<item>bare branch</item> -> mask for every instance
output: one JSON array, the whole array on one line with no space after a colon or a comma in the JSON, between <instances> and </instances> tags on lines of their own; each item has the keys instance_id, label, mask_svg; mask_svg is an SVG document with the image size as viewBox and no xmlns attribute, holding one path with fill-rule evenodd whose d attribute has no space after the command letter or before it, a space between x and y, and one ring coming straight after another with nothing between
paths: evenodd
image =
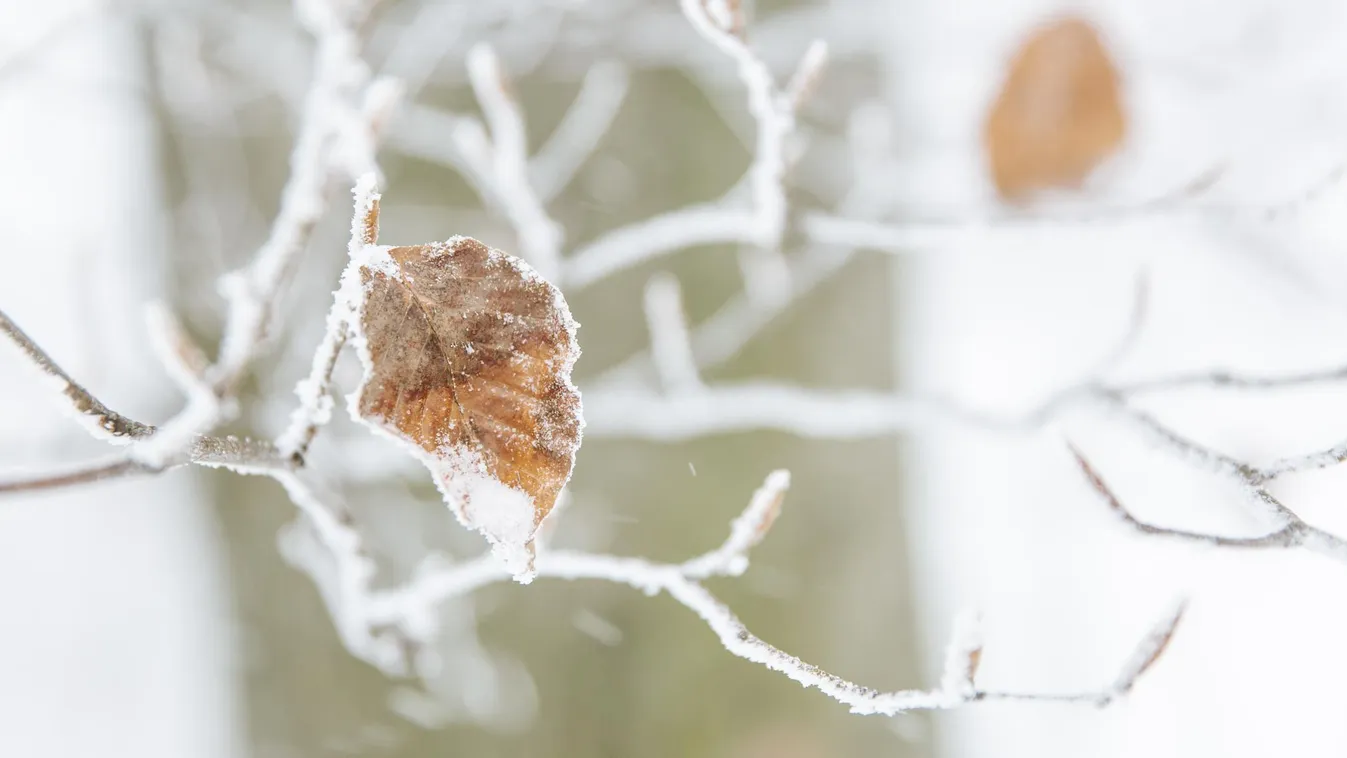
<instances>
[{"instance_id":1,"label":"bare branch","mask_svg":"<svg viewBox=\"0 0 1347 758\"><path fill-rule=\"evenodd\" d=\"M717 22L706 5L697 0L682 0L682 10L696 31L736 62L739 75L748 93L749 107L758 128L753 160L745 175L753 198L751 211L731 211L715 205L684 208L612 231L572 254L565 278L570 287L583 287L617 271L692 245L739 242L773 250L779 248L785 229L787 207L784 182L789 165L786 142L795 129L795 109L826 59L826 48L820 40L812 46L802 62L795 82L796 90L781 92L767 67L732 30Z\"/></svg>"},{"instance_id":2,"label":"bare branch","mask_svg":"<svg viewBox=\"0 0 1347 758\"><path fill-rule=\"evenodd\" d=\"M217 409L217 399L199 380L199 354L165 308L151 306L147 313L152 343L173 378L190 392L188 409L167 424L158 428L129 419L108 409L54 362L41 347L31 340L7 315L0 311L0 331L19 347L26 357L48 376L60 382L62 391L82 417L95 421L91 428L103 432L104 441L131 444L127 454L112 460L80 465L58 472L0 482L0 493L14 493L76 486L112 478L157 473L188 463L234 468L277 468L285 465L269 443L232 437L221 438L198 435L191 430Z\"/></svg>"},{"instance_id":3,"label":"bare branch","mask_svg":"<svg viewBox=\"0 0 1347 758\"><path fill-rule=\"evenodd\" d=\"M530 182L543 202L551 201L568 185L595 150L620 110L629 88L629 75L624 65L617 61L602 61L591 67L582 80L579 92L559 123L531 160L529 168Z\"/></svg>"},{"instance_id":4,"label":"bare branch","mask_svg":"<svg viewBox=\"0 0 1347 758\"><path fill-rule=\"evenodd\" d=\"M1308 524L1266 489L1268 478L1264 471L1189 440L1164 426L1149 414L1127 406L1116 394L1100 393L1095 396L1120 411L1120 416L1151 436L1156 441L1192 464L1224 477L1241 488L1247 502L1259 515L1273 520L1278 530L1263 537L1223 544L1228 538L1182 532L1144 525L1134 519L1128 521L1135 527L1153 529L1155 534L1205 542L1222 547L1300 547L1340 562L1347 563L1347 540ZM1086 471L1101 492L1107 492L1100 478L1086 465ZM1121 513L1126 513L1117 500L1109 495L1110 507ZM1287 540L1287 545L1276 544L1279 540ZM1275 544L1256 544L1265 541Z\"/></svg>"},{"instance_id":5,"label":"bare branch","mask_svg":"<svg viewBox=\"0 0 1347 758\"><path fill-rule=\"evenodd\" d=\"M34 475L30 474L0 481L0 495L17 494L41 490L64 489L107 480L142 475L156 475L168 470L192 463L210 467L226 468L237 471L261 471L284 470L288 465L270 444L262 441L233 437L202 437L193 441L188 451L182 457L157 465L147 463L132 455L124 455L101 461L79 464L58 471Z\"/></svg>"},{"instance_id":6,"label":"bare branch","mask_svg":"<svg viewBox=\"0 0 1347 758\"><path fill-rule=\"evenodd\" d=\"M766 287L768 295L754 291L753 272L741 264L746 278L744 290L733 297L711 316L693 328L690 339L695 360L700 370L717 366L735 356L757 334L790 306L843 268L855 256L852 248L810 244L795 260L786 260L787 270L779 276L788 290L782 297L777 283ZM854 184L840 204L842 211L860 216L877 212L870 190L887 179L892 158L889 117L885 106L875 104L859 109L849 118L847 139ZM650 356L647 350L634 354L593 381L594 386L605 387L635 384L638 380L637 372ZM745 247L744 251L761 251L761 248Z\"/></svg>"},{"instance_id":7,"label":"bare branch","mask_svg":"<svg viewBox=\"0 0 1347 758\"><path fill-rule=\"evenodd\" d=\"M294 391L299 401L287 428L278 439L276 446L297 463L302 462L319 429L330 421L333 405L330 389L331 377L349 336L359 284L357 267L378 240L380 200L375 177L367 173L359 179L353 191L354 204L348 253L350 263L343 272L341 286L334 294L323 337L315 352L309 376L299 382Z\"/></svg>"},{"instance_id":8,"label":"bare branch","mask_svg":"<svg viewBox=\"0 0 1347 758\"><path fill-rule=\"evenodd\" d=\"M0 331L22 352L29 362L49 377L59 383L59 390L76 414L87 423L82 424L96 439L124 444L150 436L155 431L153 427L133 420L112 411L69 375L17 325L4 312L0 310Z\"/></svg>"},{"instance_id":9,"label":"bare branch","mask_svg":"<svg viewBox=\"0 0 1347 758\"><path fill-rule=\"evenodd\" d=\"M743 513L732 522L730 534L719 548L683 563L680 568L682 574L692 580L724 575L735 576L742 574L748 567L748 552L765 537L778 516L790 484L790 472L783 469L772 472L753 496Z\"/></svg>"},{"instance_id":10,"label":"bare branch","mask_svg":"<svg viewBox=\"0 0 1347 758\"><path fill-rule=\"evenodd\" d=\"M558 279L564 231L547 212L544 197L533 185L528 156L527 134L525 120L493 49L483 42L473 47L467 59L469 79L488 126L475 118L423 106L410 108L394 136L395 146L406 153L451 166L465 178L485 205L503 215L515 230L520 244L519 254L550 280Z\"/></svg>"},{"instance_id":11,"label":"bare branch","mask_svg":"<svg viewBox=\"0 0 1347 758\"><path fill-rule=\"evenodd\" d=\"M291 471L294 463L271 443L266 441L232 436L216 437L198 437L190 446L183 462L216 468L225 468L239 473L272 472Z\"/></svg>"},{"instance_id":12,"label":"bare branch","mask_svg":"<svg viewBox=\"0 0 1347 758\"><path fill-rule=\"evenodd\" d=\"M1180 220L1197 221L1214 215L1211 211L1198 208L1155 208L1147 206L1113 211L1103 210L1081 217L1037 215L904 222L895 224L820 212L800 213L797 232L816 244L902 255L981 255L967 250L996 249L1012 242L1031 242L1049 231L1073 226L1098 227L1128 223L1173 223ZM567 267L566 282L573 287L583 287L621 271L694 246L720 244L759 244L760 217L753 212L724 209L717 205L693 205L616 229L575 250ZM1163 390L1182 384L1222 383L1226 375L1221 372L1164 379ZM1281 385L1341 379L1347 367L1329 372L1317 378L1271 378L1271 384ZM1257 386L1259 379L1230 381L1227 385Z\"/></svg>"},{"instance_id":13,"label":"bare branch","mask_svg":"<svg viewBox=\"0 0 1347 758\"><path fill-rule=\"evenodd\" d=\"M311 541L292 530L282 542L282 549L289 561L309 575L321 592L344 644L350 653L390 675L401 676L407 674L406 647L400 634L391 630L378 630L369 607L372 598L371 583L376 572L376 566L366 550L351 512L333 493L320 490L317 485L296 471L262 472L279 482L304 516L302 524L310 530Z\"/></svg>"},{"instance_id":14,"label":"bare branch","mask_svg":"<svg viewBox=\"0 0 1347 758\"><path fill-rule=\"evenodd\" d=\"M247 266L226 276L220 284L227 300L226 323L218 359L183 387L188 395L188 405L131 455L153 469L168 466L198 439L234 413L234 389L266 337L276 308L313 230L326 211L330 186L339 171L374 171L376 141L401 88L385 79L371 83L368 68L360 58L356 29L375 2L366 0L345 4L311 0L295 0L296 14L318 41L314 56L314 77L307 94L280 208L267 238ZM366 217L364 234L378 234Z\"/></svg>"},{"instance_id":15,"label":"bare branch","mask_svg":"<svg viewBox=\"0 0 1347 758\"><path fill-rule=\"evenodd\" d=\"M1280 549L1300 546L1303 539L1303 532L1299 525L1292 523L1281 529L1263 536L1247 538L1227 537L1156 526L1139 520L1128 511L1092 466L1074 446L1068 445L1078 465L1095 490L1105 501L1111 511L1125 523L1140 533L1151 536L1160 536L1185 541L1201 543L1217 547L1260 548L1275 548Z\"/></svg>"},{"instance_id":16,"label":"bare branch","mask_svg":"<svg viewBox=\"0 0 1347 758\"><path fill-rule=\"evenodd\" d=\"M1158 622L1147 636L1139 643L1132 656L1120 672L1111 689L1111 699L1127 694L1132 690L1138 679L1153 667L1170 643L1187 609L1187 599L1177 602L1169 615Z\"/></svg>"},{"instance_id":17,"label":"bare branch","mask_svg":"<svg viewBox=\"0 0 1347 758\"><path fill-rule=\"evenodd\" d=\"M1023 417L1001 417L983 413L941 398L857 390L826 391L762 382L711 385L702 390L663 396L638 387L608 386L587 392L585 401L586 435L639 438L671 441L706 435L766 429L779 430L809 438L848 439L881 436L937 423L963 425L995 431L1023 431L1035 429L1059 407L1076 398L1065 396Z\"/></svg>"},{"instance_id":18,"label":"bare branch","mask_svg":"<svg viewBox=\"0 0 1347 758\"><path fill-rule=\"evenodd\" d=\"M747 564L747 551L765 535L777 513L790 480L786 471L772 472L733 527L722 547L682 564L657 564L644 559L561 551L540 553L536 563L537 577L572 580L593 579L628 585L648 594L663 592L698 615L709 626L730 653L769 668L851 707L852 713L892 715L909 710L947 708L980 700L1011 699L1106 704L1129 691L1134 681L1152 666L1172 633L1178 617L1169 618L1146 638L1112 685L1103 691L1069 695L985 691L973 685L983 646L973 624L961 623L951 644L942 685L934 690L906 690L883 692L845 680L785 652L754 635L729 608L696 580L712 576L740 574ZM367 623L373 626L391 625L416 626L407 620L422 617L437 603L510 578L508 573L488 555L421 575L404 587L381 593L369 600Z\"/></svg>"},{"instance_id":19,"label":"bare branch","mask_svg":"<svg viewBox=\"0 0 1347 758\"><path fill-rule=\"evenodd\" d=\"M691 350L686 322L681 300L681 291L677 280L672 274L659 274L650 278L645 289L644 305L654 361L665 390L672 393L697 392L703 387Z\"/></svg>"},{"instance_id":20,"label":"bare branch","mask_svg":"<svg viewBox=\"0 0 1347 758\"><path fill-rule=\"evenodd\" d=\"M752 199L752 208L744 212L716 205L699 205L676 210L610 232L572 253L565 274L565 283L579 289L620 270L693 245L739 242L772 250L779 249L786 226L787 205L784 181L789 168L788 141L796 129L795 110L826 61L826 44L816 40L802 60L790 89L780 90L765 63L700 0L681 0L681 8L696 32L736 62L738 74L748 94L748 107L757 127L753 159L745 175Z\"/></svg>"},{"instance_id":21,"label":"bare branch","mask_svg":"<svg viewBox=\"0 0 1347 758\"><path fill-rule=\"evenodd\" d=\"M1268 482L1286 475L1332 467L1347 461L1347 442L1340 442L1327 449L1279 459L1259 469L1261 482Z\"/></svg>"},{"instance_id":22,"label":"bare branch","mask_svg":"<svg viewBox=\"0 0 1347 758\"><path fill-rule=\"evenodd\" d=\"M5 495L56 489L63 489L118 478L122 478L145 473L152 473L151 469L140 463L124 457L117 457L115 459L79 465L57 472L48 473L35 476L27 474L13 479L0 480L0 493Z\"/></svg>"},{"instance_id":23,"label":"bare branch","mask_svg":"<svg viewBox=\"0 0 1347 758\"><path fill-rule=\"evenodd\" d=\"M153 301L145 307L145 320L151 346L160 364L175 384L188 395L204 382L204 375L209 366L209 360L200 347L190 338L182 324L164 301Z\"/></svg>"},{"instance_id":24,"label":"bare branch","mask_svg":"<svg viewBox=\"0 0 1347 758\"><path fill-rule=\"evenodd\" d=\"M507 217L519 236L520 254L546 278L555 279L559 273L563 230L548 214L542 201L530 182L527 135L523 116L493 49L483 42L470 49L467 62L470 81L489 127L491 147L491 170L488 176L478 178L478 182L489 189L497 207Z\"/></svg>"},{"instance_id":25,"label":"bare branch","mask_svg":"<svg viewBox=\"0 0 1347 758\"><path fill-rule=\"evenodd\" d=\"M421 104L410 104L403 111L390 138L393 147L405 154L449 166L462 176L485 203L494 203L496 199L491 186L493 169L490 158L492 149L490 140L481 121L475 117L449 112Z\"/></svg>"},{"instance_id":26,"label":"bare branch","mask_svg":"<svg viewBox=\"0 0 1347 758\"><path fill-rule=\"evenodd\" d=\"M972 695L971 700L1003 700L1053 702L1093 705L1097 707L1105 707L1130 693L1138 680L1155 665L1169 644L1186 609L1186 601L1180 601L1172 611L1160 620L1138 644L1122 667L1118 675L1108 687L1095 692L1065 693L1031 693L997 690L978 690Z\"/></svg>"},{"instance_id":27,"label":"bare branch","mask_svg":"<svg viewBox=\"0 0 1347 758\"><path fill-rule=\"evenodd\" d=\"M296 0L297 15L318 41L314 56L314 74L300 120L301 125L290 160L290 173L282 193L281 205L268 237L247 266L228 276L221 284L228 302L228 316L219 357L207 375L216 396L229 395L267 333L278 300L293 275L299 257L315 227L325 213L335 168L359 165L364 172L374 165L372 139L360 144L349 131L343 116L363 113L365 103L360 102L370 73L358 54L359 42L355 30L373 2L355 3L343 13L338 4L311 0ZM342 137L346 137L343 156L334 154ZM365 133L373 138L377 130L371 127ZM361 156L349 155L358 148Z\"/></svg>"},{"instance_id":28,"label":"bare branch","mask_svg":"<svg viewBox=\"0 0 1347 758\"><path fill-rule=\"evenodd\" d=\"M713 368L736 356L750 340L795 302L839 271L852 258L849 254L831 250L809 250L792 264L786 277L790 288L788 296L778 300L764 300L741 292L730 299L713 314L691 329L689 338L694 359L699 369ZM647 349L635 353L592 380L591 385L596 388L624 387L639 382L641 367L653 357Z\"/></svg>"},{"instance_id":29,"label":"bare branch","mask_svg":"<svg viewBox=\"0 0 1347 758\"><path fill-rule=\"evenodd\" d=\"M1137 649L1146 651L1145 665L1137 667L1135 653L1113 685L1101 691L1076 694L1052 694L981 690L961 684L955 689L880 691L843 679L783 651L753 634L720 600L673 565L651 563L642 559L568 552L554 552L538 556L538 578L595 579L627 585L647 593L663 592L700 616L731 654L765 666L850 707L853 714L893 715L910 710L941 709L983 700L1026 700L1081 703L1102 706L1125 694L1163 651L1163 643L1157 645L1155 631ZM457 565L422 580L419 588L387 594L375 602L376 620L395 623L411 604L414 608L433 597L436 601L470 592L492 583L508 580L509 575L487 558ZM971 681L982 646L969 647L965 638L954 646L959 654L950 656L964 676ZM1177 618L1160 625L1169 637Z\"/></svg>"},{"instance_id":30,"label":"bare branch","mask_svg":"<svg viewBox=\"0 0 1347 758\"><path fill-rule=\"evenodd\" d=\"M680 7L696 32L733 60L748 97L748 107L758 127L753 160L747 173L753 199L753 243L766 248L778 248L785 229L787 206L784 183L787 170L786 141L795 129L795 97L803 93L783 93L777 86L767 65L746 45L733 24L726 26L724 18L716 19L701 0L681 0ZM815 41L801 66L802 78L812 79L826 58L826 48L821 41Z\"/></svg>"},{"instance_id":31,"label":"bare branch","mask_svg":"<svg viewBox=\"0 0 1347 758\"><path fill-rule=\"evenodd\" d=\"M755 217L750 212L722 208L715 205L696 205L663 214L610 231L575 251L568 260L564 280L570 289L583 288L622 270L686 248L701 245L732 243L756 243Z\"/></svg>"},{"instance_id":32,"label":"bare branch","mask_svg":"<svg viewBox=\"0 0 1347 758\"><path fill-rule=\"evenodd\" d=\"M1119 385L1112 389L1116 393L1127 397L1192 388L1204 388L1261 391L1286 389L1347 381L1347 365L1297 373L1271 376L1240 373L1224 370L1215 370L1171 375Z\"/></svg>"}]
</instances>

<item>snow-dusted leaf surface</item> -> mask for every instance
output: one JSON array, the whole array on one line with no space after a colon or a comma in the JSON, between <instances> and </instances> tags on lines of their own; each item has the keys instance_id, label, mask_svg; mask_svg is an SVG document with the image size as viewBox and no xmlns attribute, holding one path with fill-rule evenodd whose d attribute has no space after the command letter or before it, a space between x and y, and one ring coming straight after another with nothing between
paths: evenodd
<instances>
[{"instance_id":1,"label":"snow-dusted leaf surface","mask_svg":"<svg viewBox=\"0 0 1347 758\"><path fill-rule=\"evenodd\" d=\"M431 471L446 500L463 524L482 533L511 572L523 582L532 577L534 534L570 476L583 427L579 394L569 377L579 352L575 337L576 325L560 292L520 260L469 238L457 237L446 242L406 247L372 248L361 272L363 295L356 331L366 377L352 398L351 410L358 418L410 445Z\"/></svg>"}]
</instances>

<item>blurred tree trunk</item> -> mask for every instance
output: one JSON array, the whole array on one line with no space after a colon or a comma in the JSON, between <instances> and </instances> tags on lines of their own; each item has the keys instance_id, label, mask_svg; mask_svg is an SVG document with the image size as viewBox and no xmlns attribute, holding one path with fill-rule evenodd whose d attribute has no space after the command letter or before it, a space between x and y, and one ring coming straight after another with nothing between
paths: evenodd
<instances>
[{"instance_id":1,"label":"blurred tree trunk","mask_svg":"<svg viewBox=\"0 0 1347 758\"><path fill-rule=\"evenodd\" d=\"M0 642L0 755L38 758L90 755L144 758L228 758L242 754L234 685L233 627L215 525L187 471L155 479L129 480L39 495L8 497L0 509L0 601L6 607ZM157 422L177 407L163 374L147 350L141 307L146 300L162 295L163 222L154 119L147 106L141 41L132 23L81 2L0 3L0 161L0 226L7 236L1 252L0 306L101 400L137 419ZM0 436L6 468L50 468L111 454L106 444L92 441L59 405L63 400L7 347L0 363Z\"/></svg>"}]
</instances>

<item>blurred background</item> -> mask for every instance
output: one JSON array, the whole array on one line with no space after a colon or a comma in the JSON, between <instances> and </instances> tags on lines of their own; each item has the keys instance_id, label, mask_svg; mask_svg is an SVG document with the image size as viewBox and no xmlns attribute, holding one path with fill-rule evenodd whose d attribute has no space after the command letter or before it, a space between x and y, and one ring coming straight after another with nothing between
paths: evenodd
<instances>
[{"instance_id":1,"label":"blurred background","mask_svg":"<svg viewBox=\"0 0 1347 758\"><path fill-rule=\"evenodd\" d=\"M1345 736L1337 684L1347 673L1347 570L1317 555L1220 551L1145 539L1122 528L1083 481L1063 441L1082 447L1139 516L1206 532L1258 534L1233 489L1094 411L1072 409L1028 428L949 424L853 399L946 396L977 412L1013 419L1096 373L1120 381L1217 368L1272 374L1347 364L1342 168L1347 157L1347 7L1330 2L764 1L741 6L746 41L784 87L815 38L828 43L828 62L803 98L782 152L788 210L779 245L763 248L728 234L696 237L666 254L563 285L585 350L575 377L589 404L622 411L592 420L553 542L558 546L677 562L715 546L769 470L793 472L784 512L743 577L707 583L762 638L836 674L881 690L934 686L953 617L980 608L987 634L980 682L994 689L1085 692L1109 682L1137 638L1182 595L1191 608L1167 654L1128 699L1106 710L1037 703L984 703L948 713L866 717L724 650L702 622L677 603L601 582L499 584L442 605L434 675L394 680L347 653L317 590L277 542L297 513L274 481L200 469L6 500L0 519L0 754L20 756L781 756L1329 755ZM284 0L56 0L40 5L0 0L0 229L0 306L111 407L148 422L168 418L183 402L147 349L142 305L163 297L212 353L223 324L219 277L248 263L276 213L312 69L313 39ZM403 81L404 99L382 133L383 243L413 244L465 234L518 253L519 227L477 180L456 129L483 114L466 66L473 45L490 44L526 124L534 187L571 260L615 230L698 203L749 208L759 130L734 61L693 29L674 0L381 0L358 30L371 71ZM467 560L484 547L452 519L420 466L341 417L319 439L311 463L355 508L387 584L408 578L428 556ZM1244 460L1272 460L1341 440L1347 394L1334 384L1252 396L1199 388L1148 399L1146 408L1186 434ZM346 260L349 179L342 179L287 291L274 337L248 377L232 432L271 437L283 429ZM6 471L70 463L104 451L66 418L35 371L9 358L0 364L0 446ZM701 381L680 389L650 361L647 286L656 275L676 277ZM660 398L751 382L798 388L817 405L777 404L729 424L714 401L682 427L656 418ZM1343 473L1328 467L1275 490L1315 524L1345 527ZM826 220L865 222L859 233L828 233ZM648 399L654 411L610 403L625 392ZM343 392L359 374L352 362L337 374Z\"/></svg>"}]
</instances>

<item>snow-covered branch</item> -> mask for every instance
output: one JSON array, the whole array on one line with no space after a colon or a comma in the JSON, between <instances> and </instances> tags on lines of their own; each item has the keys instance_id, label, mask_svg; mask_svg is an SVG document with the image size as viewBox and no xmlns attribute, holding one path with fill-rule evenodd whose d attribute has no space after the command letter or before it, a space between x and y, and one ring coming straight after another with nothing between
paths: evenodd
<instances>
[{"instance_id":1,"label":"snow-covered branch","mask_svg":"<svg viewBox=\"0 0 1347 758\"><path fill-rule=\"evenodd\" d=\"M742 37L742 22L735 13L713 13L712 5L701 0L681 0L680 7L695 31L733 61L747 94L748 108L755 121L757 129L753 160L746 175L752 196L753 220L750 226L753 243L770 250L779 247L786 223L787 203L784 183L789 164L787 140L794 134L796 109L811 86L818 78L826 61L826 44L816 39L803 57L790 84L784 89L778 87L770 70L762 59L753 52Z\"/></svg>"},{"instance_id":2,"label":"snow-covered branch","mask_svg":"<svg viewBox=\"0 0 1347 758\"><path fill-rule=\"evenodd\" d=\"M220 284L227 306L220 350L214 362L188 372L169 370L188 397L184 408L131 451L132 459L153 470L166 467L185 454L190 461L192 442L228 419L235 413L233 398L238 383L265 342L281 298L314 229L326 211L331 190L338 178L376 170L375 151L380 133L398 99L399 85L388 80L373 80L361 56L357 31L373 3L336 0L295 0L295 14L314 37L313 74L290 159L290 170L279 208L266 240L244 267L224 277Z\"/></svg>"},{"instance_id":3,"label":"snow-covered branch","mask_svg":"<svg viewBox=\"0 0 1347 758\"><path fill-rule=\"evenodd\" d=\"M529 180L544 203L551 201L567 186L598 147L600 141L609 130L627 95L631 78L626 68L621 62L608 60L597 63L586 72L578 93L560 122L530 161Z\"/></svg>"},{"instance_id":4,"label":"snow-covered branch","mask_svg":"<svg viewBox=\"0 0 1347 758\"><path fill-rule=\"evenodd\" d=\"M767 65L742 39L737 13L720 14L702 0L681 0L680 7L696 32L733 61L747 95L748 109L757 127L753 158L744 176L750 195L750 209L743 210L730 203L690 206L611 231L574 251L568 258L564 280L569 287L582 288L616 272L687 247L732 242L752 245L767 250L777 250L785 233L788 209L785 182L792 159L789 142L796 129L796 112L822 72L827 60L826 45L818 39L807 49L787 87L779 87Z\"/></svg>"},{"instance_id":5,"label":"snow-covered branch","mask_svg":"<svg viewBox=\"0 0 1347 758\"><path fill-rule=\"evenodd\" d=\"M98 439L113 444L128 446L126 453L112 459L68 466L58 471L35 474L26 473L0 482L0 492L18 492L76 486L112 478L155 473L189 463L226 467L247 466L270 468L283 465L272 446L264 442L233 437L215 437L197 435L173 444L174 455L168 459L148 456L143 452L165 434L165 429L135 421L108 408L63 369L4 313L0 310L0 330L20 351L28 363L54 382L64 399L61 408L73 411L72 416Z\"/></svg>"},{"instance_id":6,"label":"snow-covered branch","mask_svg":"<svg viewBox=\"0 0 1347 758\"><path fill-rule=\"evenodd\" d=\"M1130 397L1201 386L1212 389L1271 390L1347 379L1340 367L1279 377L1247 376L1218 371L1159 378L1109 386L1094 379L1062 389L1025 414L994 415L950 399L871 392L820 391L782 385L755 383L699 387L669 394L658 394L629 386L608 386L587 395L588 432L593 436L634 437L668 441L742 431L772 429L812 438L859 438L889 435L935 424L951 424L1001 433L1034 433L1069 409L1100 409L1137 430L1192 465L1228 479L1240 487L1257 516L1271 520L1271 531L1258 537L1234 538L1168 528L1139 521L1124 507L1081 453L1076 452L1077 460L1098 493L1127 526L1145 534L1224 547L1253 548L1303 547L1337 560L1347 561L1347 540L1307 523L1266 489L1271 481L1294 474L1338 465L1347 460L1347 443L1279 459L1262 467L1245 462L1183 437L1128 401Z\"/></svg>"},{"instance_id":7,"label":"snow-covered branch","mask_svg":"<svg viewBox=\"0 0 1347 758\"><path fill-rule=\"evenodd\" d=\"M1347 563L1347 540L1307 523L1266 488L1272 477L1294 470L1307 470L1320 463L1331 465L1338 462L1319 452L1280 461L1271 469L1266 470L1239 460L1191 440L1168 428L1150 414L1127 405L1117 396L1103 395L1103 399L1116 411L1118 416L1187 463L1219 476L1237 486L1244 495L1242 499L1254 516L1269 522L1272 532L1252 538L1231 538L1160 527L1140 521L1131 515L1082 455L1077 452L1077 459L1090 482L1106 503L1127 525L1144 534L1234 548L1286 548L1301 547L1337 561Z\"/></svg>"},{"instance_id":8,"label":"snow-covered branch","mask_svg":"<svg viewBox=\"0 0 1347 758\"><path fill-rule=\"evenodd\" d=\"M668 274L659 274L649 279L645 292L645 309L653 360L665 390L672 393L700 391L702 384L695 361L692 355L686 319L683 311L680 287L676 278Z\"/></svg>"},{"instance_id":9,"label":"snow-covered branch","mask_svg":"<svg viewBox=\"0 0 1347 758\"><path fill-rule=\"evenodd\" d=\"M779 281L763 287L775 296L763 297L753 292L755 272L745 267L745 289L727 301L713 314L690 329L689 340L696 366L703 370L717 366L736 356L752 338L799 300L844 268L856 254L853 248L819 243L810 246L788 262L783 278L786 292L780 292ZM856 110L848 121L847 139L852 186L838 205L842 213L862 217L873 215L880 205L875 198L892 179L892 150L889 137L891 124L886 110L880 104L870 103ZM602 373L593 383L596 388L623 387L639 383L637 373L652 355L647 351L641 351Z\"/></svg>"},{"instance_id":10,"label":"snow-covered branch","mask_svg":"<svg viewBox=\"0 0 1347 758\"><path fill-rule=\"evenodd\" d=\"M486 124L476 118L425 107L411 108L394 137L394 145L406 152L453 166L469 182L485 205L505 217L518 235L519 254L548 279L558 277L564 231L545 209L546 196L534 187L524 116L495 51L483 42L471 49L467 58L468 77ZM549 160L562 163L547 170L558 172L551 181L568 181L566 161L576 160L557 152ZM554 146L553 151L566 151L566 147ZM569 139L584 139L584 135L577 134ZM597 135L587 138L597 143Z\"/></svg>"},{"instance_id":11,"label":"snow-covered branch","mask_svg":"<svg viewBox=\"0 0 1347 758\"><path fill-rule=\"evenodd\" d=\"M324 334L314 354L309 375L298 383L294 391L300 403L292 413L290 423L277 440L277 447L297 462L302 461L319 428L330 421L334 403L328 387L341 353L350 335L350 323L354 313L355 293L359 286L357 269L349 264L343 274L340 288L333 295L333 303L328 312ZM374 174L367 174L359 178L353 191L354 203L347 257L352 263L362 260L365 249L378 243L380 198Z\"/></svg>"},{"instance_id":12,"label":"snow-covered branch","mask_svg":"<svg viewBox=\"0 0 1347 758\"><path fill-rule=\"evenodd\" d=\"M245 267L227 276L220 284L229 308L219 356L206 375L217 394L225 394L234 386L266 336L280 298L314 229L326 211L334 180L345 174L353 177L374 169L376 126L386 120L390 89L385 82L371 90L369 69L361 58L357 28L367 12L369 3L344 4L335 0L295 0L296 14L317 42L313 57L313 74L290 159L290 170L277 214L267 238Z\"/></svg>"},{"instance_id":13,"label":"snow-covered branch","mask_svg":"<svg viewBox=\"0 0 1347 758\"><path fill-rule=\"evenodd\" d=\"M1005 690L984 690L973 686L972 700L1032 700L1087 704L1103 707L1130 693L1140 678L1155 665L1170 643L1187 609L1187 600L1181 600L1149 630L1148 634L1137 644L1111 683L1097 691L1073 693L1034 693L1028 694ZM974 653L966 658L969 662L966 688L972 684L982 648L973 648ZM951 655L946 666L952 665L959 656Z\"/></svg>"},{"instance_id":14,"label":"snow-covered branch","mask_svg":"<svg viewBox=\"0 0 1347 758\"><path fill-rule=\"evenodd\" d=\"M488 126L490 135L490 173L477 179L480 184L489 188L495 203L509 220L518 234L520 255L546 277L555 278L559 271L563 230L548 214L530 179L527 133L522 113L496 55L489 45L481 42L469 51L467 62L469 79Z\"/></svg>"},{"instance_id":15,"label":"snow-covered branch","mask_svg":"<svg viewBox=\"0 0 1347 758\"><path fill-rule=\"evenodd\" d=\"M753 213L745 211L700 204L663 214L606 232L597 239L578 248L568 259L564 281L571 288L579 289L606 278L617 272L662 256L700 245L732 243L753 244L756 240Z\"/></svg>"},{"instance_id":16,"label":"snow-covered branch","mask_svg":"<svg viewBox=\"0 0 1347 758\"><path fill-rule=\"evenodd\" d=\"M61 470L44 472L36 475L27 471L10 477L0 478L0 494L10 494L55 489L62 489L145 473L151 473L151 468L120 455L109 459L70 466Z\"/></svg>"},{"instance_id":17,"label":"snow-covered branch","mask_svg":"<svg viewBox=\"0 0 1347 758\"><path fill-rule=\"evenodd\" d=\"M536 565L537 577L570 580L600 580L629 586L648 594L664 593L700 617L730 653L781 673L806 687L814 688L859 714L893 715L912 710L942 709L984 700L1034 700L1104 705L1129 692L1138 678L1153 665L1173 634L1183 611L1181 607L1161 622L1140 642L1112 684L1099 690L1065 694L983 689L974 684L978 660L982 654L982 643L971 630L963 629L953 640L941 686L935 689L883 692L843 679L780 649L754 635L732 611L698 581L712 576L738 576L748 567L748 550L764 538L779 513L789 480L787 471L772 472L733 525L729 536L721 547L681 564L660 564L643 559L556 550L539 554ZM495 560L485 557L422 574L407 586L378 595L369 604L372 625L398 624L408 633L428 616L428 609L445 600L510 578Z\"/></svg>"}]
</instances>

